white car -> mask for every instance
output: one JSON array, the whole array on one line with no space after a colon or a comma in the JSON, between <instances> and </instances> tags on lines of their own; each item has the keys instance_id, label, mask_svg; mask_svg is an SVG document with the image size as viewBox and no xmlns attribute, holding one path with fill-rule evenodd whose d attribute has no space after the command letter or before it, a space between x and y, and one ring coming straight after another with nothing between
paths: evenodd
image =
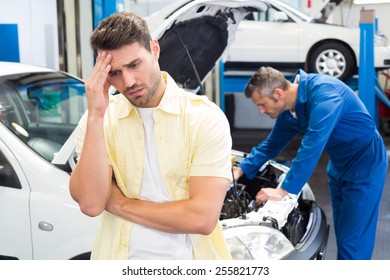
<instances>
[{"instance_id":1,"label":"white car","mask_svg":"<svg viewBox=\"0 0 390 280\"><path fill-rule=\"evenodd\" d=\"M99 218L91 218L84 215L69 194L69 178L76 161L74 131L79 119L86 109L86 98L82 81L62 72L34 66L0 62L0 259L88 259L97 228ZM228 243L234 259L323 259L326 248L329 228L323 210L318 206L308 184L298 196L292 196L281 202L267 202L262 208L253 207L253 193L262 187L278 187L289 167L270 161L263 166L254 180L243 179L230 187L227 193L220 219ZM222 55L224 49L233 38L235 28L250 8L265 9L264 3L249 1L233 1L223 2L217 1L197 1L175 16L167 20L163 27L155 32L161 47L160 61L162 69L169 69L170 73L182 86L195 91ZM232 150L237 165L246 155ZM225 39L220 47L215 47L212 40ZM210 41L203 45L202 40ZM204 55L205 51L212 55Z\"/></svg>"},{"instance_id":2,"label":"white car","mask_svg":"<svg viewBox=\"0 0 390 280\"><path fill-rule=\"evenodd\" d=\"M265 0L270 7L265 11L255 11L249 14L239 25L234 42L227 50L223 57L225 64L225 71L254 71L261 66L271 66L280 70L294 72L299 68L304 69L309 72L324 73L345 80L356 74L359 64L360 32L359 28L352 28L327 24L315 23L315 19L309 17L283 2L275 0ZM374 59L374 65L377 71L390 68L390 48L385 37L379 34L375 34ZM152 31L159 26L163 20L178 11L182 6L191 1L187 0L180 0L151 15L146 19Z\"/></svg>"},{"instance_id":3,"label":"white car","mask_svg":"<svg viewBox=\"0 0 390 280\"><path fill-rule=\"evenodd\" d=\"M97 218L90 218L81 213L77 203L70 197L68 185L71 167L66 159L62 164L52 164L53 160L73 131L86 108L85 89L81 81L64 73L40 67L11 63L0 62L0 225L0 259L88 259L97 227Z\"/></svg>"}]
</instances>

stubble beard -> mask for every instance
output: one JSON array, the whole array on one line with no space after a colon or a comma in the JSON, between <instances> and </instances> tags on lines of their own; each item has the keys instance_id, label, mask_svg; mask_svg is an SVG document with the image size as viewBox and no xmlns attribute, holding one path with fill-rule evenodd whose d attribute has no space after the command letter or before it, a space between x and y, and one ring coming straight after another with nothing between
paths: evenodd
<instances>
[{"instance_id":1,"label":"stubble beard","mask_svg":"<svg viewBox=\"0 0 390 280\"><path fill-rule=\"evenodd\" d=\"M160 78L153 78L152 76L152 81L155 81L151 84L151 88L146 85L135 85L131 88L126 88L124 92L126 97L131 104L137 107L142 108L147 107L149 102L155 97L158 87L160 83L161 77L160 72L159 75ZM127 92L131 91L131 89L136 88L140 88L142 87L143 89L143 94L134 98L129 98Z\"/></svg>"}]
</instances>

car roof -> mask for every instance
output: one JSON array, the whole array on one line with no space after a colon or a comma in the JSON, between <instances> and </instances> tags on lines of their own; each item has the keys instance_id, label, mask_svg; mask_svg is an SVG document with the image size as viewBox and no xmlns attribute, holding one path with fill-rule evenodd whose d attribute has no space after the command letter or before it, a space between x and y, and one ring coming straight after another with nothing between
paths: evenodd
<instances>
[{"instance_id":1,"label":"car roof","mask_svg":"<svg viewBox=\"0 0 390 280\"><path fill-rule=\"evenodd\" d=\"M55 72L55 70L44 67L39 66L13 62L0 62L0 76L4 76L14 74L28 73L35 72Z\"/></svg>"}]
</instances>

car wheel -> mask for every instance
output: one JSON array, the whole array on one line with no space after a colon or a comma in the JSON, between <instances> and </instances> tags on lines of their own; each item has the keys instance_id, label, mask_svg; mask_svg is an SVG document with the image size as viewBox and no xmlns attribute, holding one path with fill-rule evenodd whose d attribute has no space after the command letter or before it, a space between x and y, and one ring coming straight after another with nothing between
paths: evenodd
<instances>
[{"instance_id":1,"label":"car wheel","mask_svg":"<svg viewBox=\"0 0 390 280\"><path fill-rule=\"evenodd\" d=\"M348 79L354 74L355 68L355 62L353 56L349 50L344 46L338 43L331 42L321 45L313 51L308 64L309 72L320 73L329 75L338 78L343 81Z\"/></svg>"}]
</instances>

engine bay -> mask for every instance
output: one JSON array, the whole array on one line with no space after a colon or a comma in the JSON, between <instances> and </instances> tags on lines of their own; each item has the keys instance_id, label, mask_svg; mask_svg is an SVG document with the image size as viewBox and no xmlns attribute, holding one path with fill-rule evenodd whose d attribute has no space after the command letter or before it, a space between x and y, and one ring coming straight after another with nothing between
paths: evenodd
<instances>
[{"instance_id":1,"label":"engine bay","mask_svg":"<svg viewBox=\"0 0 390 280\"><path fill-rule=\"evenodd\" d=\"M220 216L220 221L226 225L227 220L236 219L234 223L247 222L276 229L282 232L291 243L296 246L304 236L310 222L310 216L314 201L311 195L305 196L304 190L296 196L288 196L281 201L268 201L262 205L256 206L255 201L255 197L258 191L262 188L277 188L282 182L289 168L275 162L269 161L261 168L256 176L251 181L243 175L238 181L231 184L228 189L222 208Z\"/></svg>"}]
</instances>

